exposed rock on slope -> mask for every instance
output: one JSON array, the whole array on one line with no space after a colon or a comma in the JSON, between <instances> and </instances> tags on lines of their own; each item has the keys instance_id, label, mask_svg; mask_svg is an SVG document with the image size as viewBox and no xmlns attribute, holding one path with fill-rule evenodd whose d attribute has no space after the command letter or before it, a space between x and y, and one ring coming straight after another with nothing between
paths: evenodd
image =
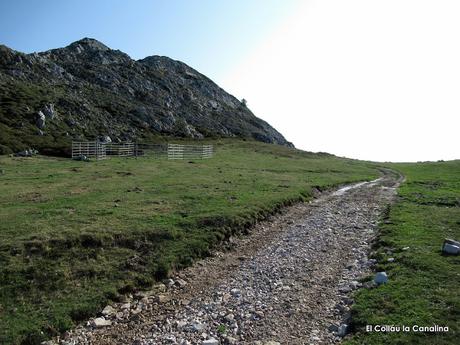
<instances>
[{"instance_id":1,"label":"exposed rock on slope","mask_svg":"<svg viewBox=\"0 0 460 345\"><path fill-rule=\"evenodd\" d=\"M0 45L0 153L32 146L53 152L66 146L71 138L94 138L107 135L116 140L148 139L154 136L172 136L198 138L218 136L252 138L261 141L291 146L283 136L264 121L254 116L248 108L209 79L184 63L160 56L152 56L136 61L121 51L111 49L94 39L85 38L66 47L33 54L24 54Z\"/></svg>"}]
</instances>

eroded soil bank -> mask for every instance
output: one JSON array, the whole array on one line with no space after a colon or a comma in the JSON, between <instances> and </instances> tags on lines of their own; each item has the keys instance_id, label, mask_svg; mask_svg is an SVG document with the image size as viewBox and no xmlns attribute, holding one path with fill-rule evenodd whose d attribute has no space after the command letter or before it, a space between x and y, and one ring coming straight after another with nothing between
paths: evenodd
<instances>
[{"instance_id":1,"label":"eroded soil bank","mask_svg":"<svg viewBox=\"0 0 460 345\"><path fill-rule=\"evenodd\" d=\"M216 253L211 257L197 263L150 292L142 293L105 309L103 317L93 320L58 339L61 344L274 344L328 344L340 341L339 333L344 330L341 326L349 321L350 295L353 290L360 287L359 278L369 271L373 263L367 256L371 242L375 236L379 217L387 204L393 201L400 178L388 172L376 181L348 186L340 190L322 195L313 201L289 207L283 213L257 225L248 236L231 240L231 250Z\"/></svg>"}]
</instances>

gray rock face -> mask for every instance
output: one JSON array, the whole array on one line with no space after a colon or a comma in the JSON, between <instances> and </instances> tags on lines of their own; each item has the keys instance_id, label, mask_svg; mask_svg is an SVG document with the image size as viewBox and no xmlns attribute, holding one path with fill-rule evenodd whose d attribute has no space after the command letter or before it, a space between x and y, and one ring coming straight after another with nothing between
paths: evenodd
<instances>
[{"instance_id":1,"label":"gray rock face","mask_svg":"<svg viewBox=\"0 0 460 345\"><path fill-rule=\"evenodd\" d=\"M36 119L36 124L39 129L44 129L46 125L46 118L43 112L41 111L40 110L37 114Z\"/></svg>"},{"instance_id":2,"label":"gray rock face","mask_svg":"<svg viewBox=\"0 0 460 345\"><path fill-rule=\"evenodd\" d=\"M54 135L67 132L70 128L72 137L85 136L90 140L109 133L113 138L120 137L130 140L147 137L152 134L170 136L195 138L212 137L235 137L250 138L269 143L292 146L284 137L266 122L258 118L240 101L223 90L211 80L182 62L161 56L152 56L136 61L123 52L112 49L93 39L85 38L66 47L33 54L24 54L0 45L0 83L7 88L9 97L17 97L18 105L24 106L24 97L15 96L21 88L35 88L44 91L32 93L37 97L31 105L39 103L47 105L39 111L48 120L54 120L52 131L48 130L46 135ZM40 118L35 123L42 130L45 125L45 121ZM30 121L26 111L19 120ZM62 114L62 118L55 115Z\"/></svg>"},{"instance_id":3,"label":"gray rock face","mask_svg":"<svg viewBox=\"0 0 460 345\"><path fill-rule=\"evenodd\" d=\"M41 111L44 115L47 118L52 120L53 119L57 116L56 115L54 108L54 104L51 103L46 105L45 106Z\"/></svg>"}]
</instances>

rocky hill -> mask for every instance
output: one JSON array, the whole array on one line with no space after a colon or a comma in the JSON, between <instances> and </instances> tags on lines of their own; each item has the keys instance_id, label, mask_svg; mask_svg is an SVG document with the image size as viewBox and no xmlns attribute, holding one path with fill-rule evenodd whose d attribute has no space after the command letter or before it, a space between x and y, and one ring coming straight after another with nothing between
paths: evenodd
<instances>
[{"instance_id":1,"label":"rocky hill","mask_svg":"<svg viewBox=\"0 0 460 345\"><path fill-rule=\"evenodd\" d=\"M0 44L0 154L34 147L44 153L65 154L71 139L102 139L115 141L138 140L156 140L161 137L187 137L192 138L221 137L233 137L252 138L264 142L292 146L284 137L266 122L258 118L241 102L226 92L208 78L185 64L162 56L151 56L141 60L134 60L120 50L113 50L95 39L85 38L66 47L39 53L23 54Z\"/></svg>"}]
</instances>

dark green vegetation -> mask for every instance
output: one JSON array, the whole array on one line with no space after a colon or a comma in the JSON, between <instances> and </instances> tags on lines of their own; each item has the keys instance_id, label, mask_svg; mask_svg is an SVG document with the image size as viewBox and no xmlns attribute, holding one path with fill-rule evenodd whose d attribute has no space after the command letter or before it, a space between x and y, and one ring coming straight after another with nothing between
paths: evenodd
<instances>
[{"instance_id":1,"label":"dark green vegetation","mask_svg":"<svg viewBox=\"0 0 460 345\"><path fill-rule=\"evenodd\" d=\"M7 154L24 150L30 148L36 148L43 154L66 155L70 154L71 137L66 137L66 133L71 132L71 129L65 121L54 121L49 123L47 131L42 136L38 135L38 130L35 124L36 118L36 113L33 109L40 109L46 104L55 103L63 93L64 91L56 87L37 86L30 83L17 81L11 81L7 83L0 83L0 154ZM87 134L90 137L96 137L98 133L96 128L91 128Z\"/></svg>"},{"instance_id":2,"label":"dark green vegetation","mask_svg":"<svg viewBox=\"0 0 460 345\"><path fill-rule=\"evenodd\" d=\"M357 333L347 344L458 344L460 312L460 257L445 256L440 253L444 237L460 239L460 161L414 164L394 164L390 166L400 171L406 176L407 180L400 188L398 202L390 209L381 226L381 234L376 246L375 258L379 261L377 269L386 271L389 276L389 284L370 290L360 290L353 311L354 326ZM368 325L449 326L449 333L366 333L363 328ZM392 263L386 262L389 257L397 259Z\"/></svg>"},{"instance_id":3,"label":"dark green vegetation","mask_svg":"<svg viewBox=\"0 0 460 345\"><path fill-rule=\"evenodd\" d=\"M0 344L34 343L68 328L98 311L111 299L116 300L123 293L150 286L154 280L164 278L173 270L189 265L197 258L206 256L212 247L216 246L231 235L247 231L255 222L291 203L310 198L314 187L321 189L353 181L374 179L379 174L372 165L325 154L312 154L281 146L250 142L226 140L215 142L217 153L213 159L190 161L171 161L148 158L111 158L104 161L84 163L58 158L35 157L31 159L0 157L0 212Z\"/></svg>"}]
</instances>

